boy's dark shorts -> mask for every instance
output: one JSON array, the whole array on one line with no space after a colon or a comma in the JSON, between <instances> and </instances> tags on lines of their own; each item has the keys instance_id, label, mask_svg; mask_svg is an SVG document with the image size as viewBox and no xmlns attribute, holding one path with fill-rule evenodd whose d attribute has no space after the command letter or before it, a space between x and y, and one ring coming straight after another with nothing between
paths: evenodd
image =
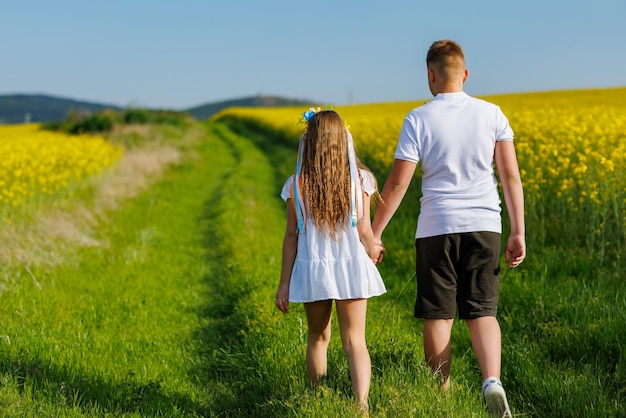
<instances>
[{"instance_id":1,"label":"boy's dark shorts","mask_svg":"<svg viewBox=\"0 0 626 418\"><path fill-rule=\"evenodd\" d=\"M418 318L435 319L454 319L458 310L459 319L473 319L486 316L496 316L499 292L501 234L492 232L473 232L469 233L450 234L416 239L416 260L417 294L414 316Z\"/></svg>"}]
</instances>

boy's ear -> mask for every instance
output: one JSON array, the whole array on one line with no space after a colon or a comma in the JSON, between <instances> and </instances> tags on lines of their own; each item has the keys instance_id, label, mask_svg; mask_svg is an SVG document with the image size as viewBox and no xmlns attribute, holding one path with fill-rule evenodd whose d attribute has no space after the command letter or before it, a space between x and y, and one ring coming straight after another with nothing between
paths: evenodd
<instances>
[{"instance_id":1,"label":"boy's ear","mask_svg":"<svg viewBox=\"0 0 626 418\"><path fill-rule=\"evenodd\" d=\"M428 79L432 84L435 80L435 73L431 68L427 68Z\"/></svg>"}]
</instances>

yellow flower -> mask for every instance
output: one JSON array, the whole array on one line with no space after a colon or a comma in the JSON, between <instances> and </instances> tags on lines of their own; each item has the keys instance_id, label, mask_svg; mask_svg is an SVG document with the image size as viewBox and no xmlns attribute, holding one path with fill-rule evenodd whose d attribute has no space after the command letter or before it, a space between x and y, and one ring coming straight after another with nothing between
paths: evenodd
<instances>
[{"instance_id":1,"label":"yellow flower","mask_svg":"<svg viewBox=\"0 0 626 418\"><path fill-rule=\"evenodd\" d=\"M114 163L121 156L121 149L114 146L104 138L84 135L80 136L71 136L60 133L41 130L38 124L27 124L25 125L8 125L0 126L0 153L3 157L0 162L0 204L8 204L14 207L24 202L26 198L40 194L50 194L68 185L72 181L97 173Z\"/></svg>"}]
</instances>

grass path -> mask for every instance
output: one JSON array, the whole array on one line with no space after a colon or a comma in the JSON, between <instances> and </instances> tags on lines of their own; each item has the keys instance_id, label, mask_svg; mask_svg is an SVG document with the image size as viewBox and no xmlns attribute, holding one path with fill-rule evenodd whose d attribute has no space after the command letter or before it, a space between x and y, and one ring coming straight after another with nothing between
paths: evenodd
<instances>
[{"instance_id":1,"label":"grass path","mask_svg":"<svg viewBox=\"0 0 626 418\"><path fill-rule=\"evenodd\" d=\"M161 181L113 214L97 231L99 241L108 243L100 247L83 249L75 262L55 269L33 269L16 271L10 283L4 283L0 311L0 408L3 416L158 416L207 416L221 395L206 388L215 377L206 364L214 352L219 352L228 338L220 336L226 329L237 302L247 290L245 283L230 288L225 281L229 243L214 240L228 233L219 231L223 214L228 213L228 187L238 187L230 179L255 175L240 168L244 148L218 138L211 127L208 137L190 150L188 158ZM247 223L256 221L256 216L238 210L238 227L245 229ZM260 213L262 209L255 206L252 195L247 201L236 202Z\"/></svg>"}]
</instances>

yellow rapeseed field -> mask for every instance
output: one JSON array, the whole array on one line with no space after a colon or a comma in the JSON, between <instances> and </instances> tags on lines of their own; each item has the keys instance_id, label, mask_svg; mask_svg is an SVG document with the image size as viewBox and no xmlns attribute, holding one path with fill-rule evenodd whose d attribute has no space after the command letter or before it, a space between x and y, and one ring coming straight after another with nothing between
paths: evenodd
<instances>
[{"instance_id":1,"label":"yellow rapeseed field","mask_svg":"<svg viewBox=\"0 0 626 418\"><path fill-rule=\"evenodd\" d=\"M623 243L626 225L626 88L550 92L503 95L483 98L499 105L508 117L515 132L515 142L524 185L530 220L551 229L551 219L573 222L569 230L577 230L578 238L589 243L589 235L606 235L608 228L617 228L618 239ZM333 106L349 125L359 152L365 161L380 170L387 170L392 164L395 147L404 117L413 108L422 105L425 101L343 106ZM215 116L214 120L227 117L251 120L258 125L286 132L297 141L301 130L296 121L307 108L228 108ZM567 231L567 225L560 228ZM584 223L580 224L577 215Z\"/></svg>"},{"instance_id":2,"label":"yellow rapeseed field","mask_svg":"<svg viewBox=\"0 0 626 418\"><path fill-rule=\"evenodd\" d=\"M101 137L87 136L89 135L72 136L61 133L42 130L38 124L27 124L23 125L0 125L0 206L18 206L37 194L51 194L68 186L71 181L81 179L88 175L99 173L102 169L111 165L120 157L122 150Z\"/></svg>"}]
</instances>

